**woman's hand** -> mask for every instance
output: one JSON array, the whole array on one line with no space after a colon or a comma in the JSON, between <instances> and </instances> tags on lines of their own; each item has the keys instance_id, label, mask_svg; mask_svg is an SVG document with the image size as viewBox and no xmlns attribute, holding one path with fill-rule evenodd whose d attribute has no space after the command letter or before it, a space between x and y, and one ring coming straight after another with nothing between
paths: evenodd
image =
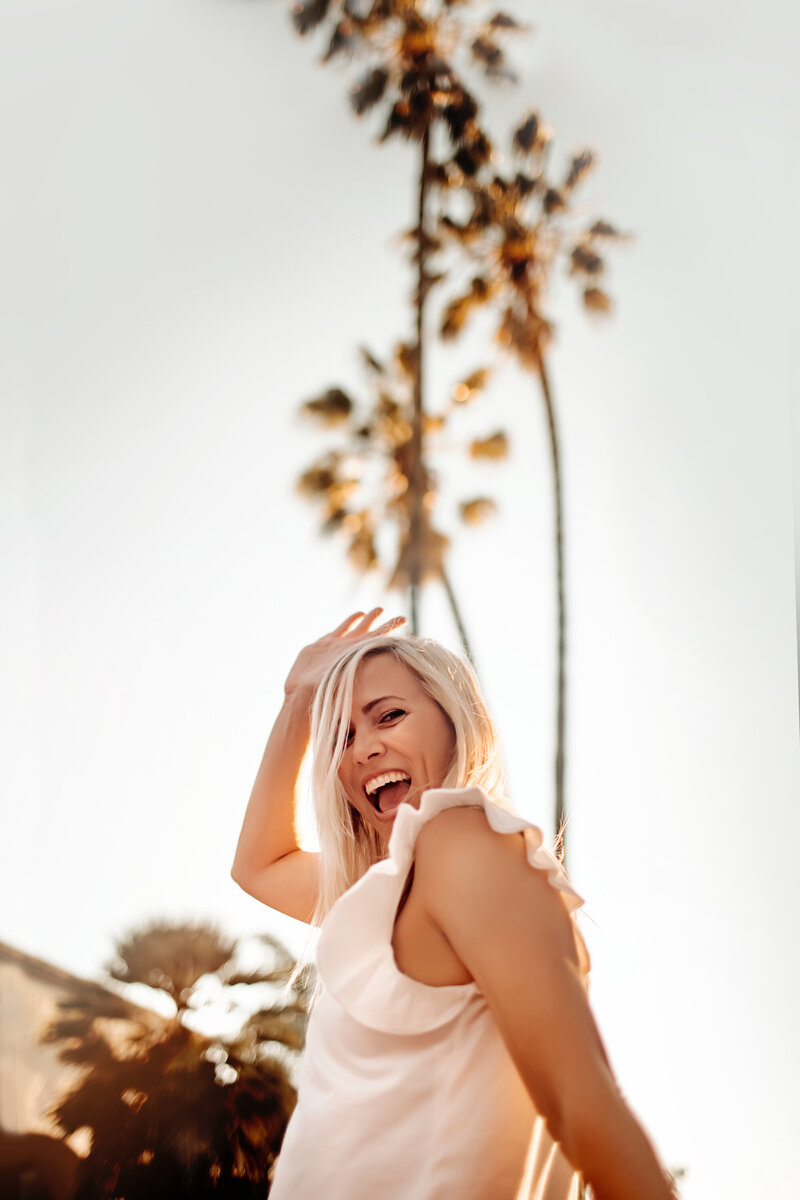
<instances>
[{"instance_id":1,"label":"woman's hand","mask_svg":"<svg viewBox=\"0 0 800 1200\"><path fill-rule=\"evenodd\" d=\"M360 612L352 614L334 630L304 648L299 654L285 681L285 692L287 696L306 693L312 698L320 681L330 666L350 647L364 641L390 633L405 622L406 618L402 616L395 617L374 629L370 627L384 610L378 607L365 614Z\"/></svg>"}]
</instances>

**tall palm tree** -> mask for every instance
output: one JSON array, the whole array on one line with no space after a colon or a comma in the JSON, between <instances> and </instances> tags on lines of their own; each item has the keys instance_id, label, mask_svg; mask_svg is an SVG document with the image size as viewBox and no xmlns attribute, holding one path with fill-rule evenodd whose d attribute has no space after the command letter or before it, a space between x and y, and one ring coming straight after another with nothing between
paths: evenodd
<instances>
[{"instance_id":1,"label":"tall palm tree","mask_svg":"<svg viewBox=\"0 0 800 1200\"><path fill-rule=\"evenodd\" d=\"M439 225L439 236L456 241L476 271L466 291L452 299L444 310L440 332L446 341L459 335L474 311L489 304L497 315L496 340L510 351L522 368L536 376L545 411L552 470L556 574L557 652L555 782L555 827L561 838L562 857L567 852L564 837L566 814L564 794L566 688L566 606L562 458L556 408L547 363L554 330L547 308L555 267L563 261L581 285L583 306L594 315L611 311L611 297L598 285L605 267L599 247L624 236L605 220L595 220L576 230L572 212L573 193L595 163L593 152L584 149L573 156L562 179L549 179L550 130L536 113L529 113L511 138L516 170L504 175L496 166L478 170L466 181L456 169L454 183L469 194L471 214L460 222L445 214Z\"/></svg>"},{"instance_id":2,"label":"tall palm tree","mask_svg":"<svg viewBox=\"0 0 800 1200\"><path fill-rule=\"evenodd\" d=\"M62 1003L62 1014L45 1034L48 1041L61 1043L61 1060L84 1069L83 1078L56 1104L53 1115L65 1136L86 1127L91 1133L91 1150L81 1166L78 1196L85 1200L107 1196L127 1200L164 1195L181 1198L216 1196L264 1197L268 1192L269 1174L295 1101L290 1059L303 1047L309 985L305 975L290 983L295 963L284 947L271 936L263 937L263 961L256 970L241 971L237 964L237 944L209 925L177 925L160 921L120 939L108 975L123 984L140 983L171 998L175 1014L164 1019L111 993L76 994ZM245 1016L234 1036L210 1037L193 1031L185 1018L202 1005L199 992L212 978L240 1010L242 989L274 992L272 1001ZM277 995L275 988L289 983L288 995Z\"/></svg>"},{"instance_id":3,"label":"tall palm tree","mask_svg":"<svg viewBox=\"0 0 800 1200\"><path fill-rule=\"evenodd\" d=\"M401 136L415 146L416 211L414 225L408 236L414 280L410 337L400 347L409 393L403 405L405 439L392 449L396 488L389 512L398 529L398 545L390 584L408 588L411 632L419 633L421 584L430 577L442 581L466 654L473 657L463 618L445 563L447 540L433 525L435 483L427 462L427 438L438 419L431 420L427 403L425 372L431 335L425 318L430 292L445 278L435 259L440 246L434 231L437 217L432 209L444 157L455 156L464 172L474 172L491 158L491 144L479 122L479 105L452 63L455 55L463 54L493 78L511 76L497 38L518 28L513 18L499 11L484 19L470 15L470 1L427 3L423 0L306 0L293 6L293 21L301 36L326 27L328 39L324 62L344 53L365 56L371 65L351 88L352 107L358 116L382 108L384 124L380 140ZM374 520L362 511L345 513L352 535L351 558L363 566L375 565ZM332 388L319 399L338 402L342 416L349 400L339 388ZM371 437L370 426L364 426L364 440ZM471 520L477 520L479 509L473 507ZM307 475L300 483L310 491ZM338 478L333 486L341 497Z\"/></svg>"},{"instance_id":4,"label":"tall palm tree","mask_svg":"<svg viewBox=\"0 0 800 1200\"><path fill-rule=\"evenodd\" d=\"M557 415L547 355L553 332L546 301L556 262L565 259L582 283L584 307L596 314L610 311L610 297L598 284L604 265L597 246L621 235L605 221L595 221L576 234L569 229L572 193L594 163L593 153L585 150L573 157L563 178L553 181L547 173L551 134L537 114L529 114L514 134L512 147L517 169L504 176L491 140L481 124L480 105L453 65L460 54L483 69L488 78L513 78L499 39L520 27L503 11L475 21L473 0L302 0L291 10L299 34L327 27L329 39L323 62L346 52L368 56L371 67L351 88L352 105L358 116L384 107L385 119L381 140L400 135L416 146L417 212L409 238L415 281L412 302L414 335L400 349L410 389L400 408L406 428L401 443L392 446L394 497L387 509L399 527L399 553L390 582L408 587L412 632L418 632L420 585L429 576L442 580L467 654L472 654L459 607L446 568L447 541L432 523L436 484L428 465L431 436L449 414L431 418L426 400L424 369L431 339L426 316L431 290L456 273L459 265L446 252L454 243L480 263L467 288L446 305L438 329L444 339L456 337L473 311L487 304L498 312L498 339L537 380L545 411L553 481L557 612L556 649L555 824L565 856L566 602L562 459ZM301 490L327 502L325 528L345 527L351 535L350 559L363 568L377 564L374 533L381 520L373 507L346 503L358 485L348 464L380 446L379 423L353 422L350 430L361 442L316 463L301 479ZM347 423L358 408L340 388L333 388L303 408L312 415ZM489 498L478 497L461 508L465 520L478 520L492 509ZM506 451L504 433L473 443L474 455L487 445L497 457ZM466 396L479 394L489 376L487 369L473 373L477 386L458 385ZM466 222L456 215L466 199L473 211Z\"/></svg>"}]
</instances>

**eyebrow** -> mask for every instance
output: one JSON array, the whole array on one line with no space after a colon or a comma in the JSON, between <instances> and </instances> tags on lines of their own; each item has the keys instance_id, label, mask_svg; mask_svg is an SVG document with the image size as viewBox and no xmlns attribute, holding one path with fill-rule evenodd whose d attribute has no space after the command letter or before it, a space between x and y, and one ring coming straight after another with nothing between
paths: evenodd
<instances>
[{"instance_id":1,"label":"eyebrow","mask_svg":"<svg viewBox=\"0 0 800 1200\"><path fill-rule=\"evenodd\" d=\"M362 709L362 713L367 714L376 706L388 700L401 700L400 696L392 695L387 695L375 699L366 704Z\"/></svg>"}]
</instances>

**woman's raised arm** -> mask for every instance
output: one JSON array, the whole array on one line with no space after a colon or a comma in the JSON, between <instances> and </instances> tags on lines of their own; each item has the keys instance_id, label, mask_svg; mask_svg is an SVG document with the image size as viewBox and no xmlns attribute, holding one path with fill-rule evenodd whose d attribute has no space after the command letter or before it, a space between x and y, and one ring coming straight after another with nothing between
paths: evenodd
<instances>
[{"instance_id":1,"label":"woman's raised arm","mask_svg":"<svg viewBox=\"0 0 800 1200\"><path fill-rule=\"evenodd\" d=\"M366 614L354 613L332 632L306 647L299 654L286 680L284 702L269 737L246 811L231 874L235 881L246 891L269 906L299 920L310 922L317 902L318 878L318 854L303 850L299 845L296 823L297 787L302 762L309 744L311 707L317 686L328 669L352 643L391 632L405 621L403 617L394 618L373 630L371 626L383 610L377 608Z\"/></svg>"},{"instance_id":2,"label":"woman's raised arm","mask_svg":"<svg viewBox=\"0 0 800 1200\"><path fill-rule=\"evenodd\" d=\"M482 811L456 807L438 815L421 830L416 850L415 885L431 918L442 930L483 993L535 1106L567 1158L591 1186L596 1200L674 1200L675 1194L645 1133L620 1094L592 1015L580 971L571 921L558 892L549 883L545 872L529 866L522 837L497 833L488 827Z\"/></svg>"}]
</instances>

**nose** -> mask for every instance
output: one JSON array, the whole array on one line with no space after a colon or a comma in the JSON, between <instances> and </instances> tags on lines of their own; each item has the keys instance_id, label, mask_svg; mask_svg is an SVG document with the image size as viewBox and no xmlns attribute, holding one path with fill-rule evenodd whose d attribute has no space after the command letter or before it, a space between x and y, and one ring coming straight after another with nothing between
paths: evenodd
<instances>
[{"instance_id":1,"label":"nose","mask_svg":"<svg viewBox=\"0 0 800 1200\"><path fill-rule=\"evenodd\" d=\"M383 751L383 744L378 731L374 727L356 731L353 738L352 747L353 761L359 765L364 765L370 760L379 756Z\"/></svg>"}]
</instances>

